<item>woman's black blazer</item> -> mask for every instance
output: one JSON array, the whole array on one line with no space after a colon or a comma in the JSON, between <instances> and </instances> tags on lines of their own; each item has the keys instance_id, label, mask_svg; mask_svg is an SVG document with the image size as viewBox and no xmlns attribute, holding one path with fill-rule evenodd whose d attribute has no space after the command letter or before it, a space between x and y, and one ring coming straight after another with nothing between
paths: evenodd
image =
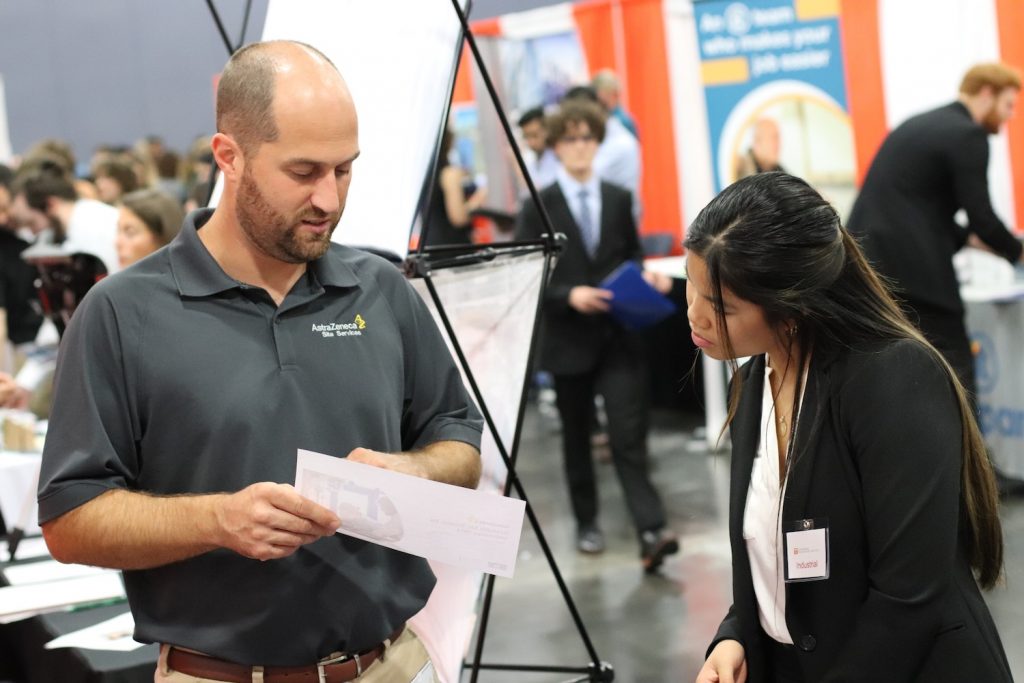
<instances>
[{"instance_id":1,"label":"woman's black blazer","mask_svg":"<svg viewBox=\"0 0 1024 683\"><path fill-rule=\"evenodd\" d=\"M963 543L960 494L961 428L958 405L948 375L923 347L911 341L881 343L831 356L813 355L798 424L781 520L828 518L831 566L827 580L786 584L786 619L807 682L923 683L1010 682L1012 678L1002 644L967 561ZM734 601L712 644L726 638L740 640L746 649L750 683L767 682L764 645L742 526L747 493L759 438L765 358L754 357L740 371L743 382L739 406L731 427L733 454L731 465L730 516Z\"/></svg>"}]
</instances>

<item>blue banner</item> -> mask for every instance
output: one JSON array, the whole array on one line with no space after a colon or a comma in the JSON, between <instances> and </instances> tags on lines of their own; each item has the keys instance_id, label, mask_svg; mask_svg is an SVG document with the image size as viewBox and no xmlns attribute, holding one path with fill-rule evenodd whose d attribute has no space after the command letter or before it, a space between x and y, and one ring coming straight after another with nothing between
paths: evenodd
<instances>
[{"instance_id":1,"label":"blue banner","mask_svg":"<svg viewBox=\"0 0 1024 683\"><path fill-rule=\"evenodd\" d=\"M739 178L754 172L780 168L815 183L852 186L855 173L839 21L839 0L717 0L695 3L695 14L717 191Z\"/></svg>"}]
</instances>

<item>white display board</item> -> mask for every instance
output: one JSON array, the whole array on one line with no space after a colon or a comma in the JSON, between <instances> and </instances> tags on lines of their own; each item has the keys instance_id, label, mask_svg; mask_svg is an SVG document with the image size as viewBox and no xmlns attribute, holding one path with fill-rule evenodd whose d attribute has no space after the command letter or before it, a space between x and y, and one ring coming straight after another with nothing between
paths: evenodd
<instances>
[{"instance_id":1,"label":"white display board","mask_svg":"<svg viewBox=\"0 0 1024 683\"><path fill-rule=\"evenodd\" d=\"M954 101L957 97L961 78L971 66L983 62L1001 61L996 3L992 1L962 0L931 0L927 3L898 0L879 0L880 43L887 121L892 129L911 116ZM1013 228L1015 212L1012 174L1010 165L1008 137L1005 131L990 138L989 189L994 209L1001 219ZM927 28L923 30L922 17L927 13Z\"/></svg>"},{"instance_id":2,"label":"white display board","mask_svg":"<svg viewBox=\"0 0 1024 683\"><path fill-rule=\"evenodd\" d=\"M405 257L420 195L447 107L461 28L451 0L400 0L380 3L361 0L270 0L262 38L299 40L318 48L337 65L352 92L359 118L360 159L355 163L347 205L334 239L345 244L381 248Z\"/></svg>"}]
</instances>

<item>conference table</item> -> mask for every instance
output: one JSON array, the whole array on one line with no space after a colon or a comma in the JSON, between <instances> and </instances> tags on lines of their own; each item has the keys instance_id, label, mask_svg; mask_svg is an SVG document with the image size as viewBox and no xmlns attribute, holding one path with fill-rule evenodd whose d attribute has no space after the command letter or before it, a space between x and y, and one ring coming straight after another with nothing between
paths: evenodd
<instances>
[{"instance_id":1,"label":"conference table","mask_svg":"<svg viewBox=\"0 0 1024 683\"><path fill-rule=\"evenodd\" d=\"M121 602L66 611L52 612L0 625L0 681L15 681L23 683L139 683L152 681L158 654L157 645L147 645L129 652L110 651L75 648L45 649L46 644L55 638L99 623L128 611L127 603ZM27 540L19 544L23 551L15 553L15 559L11 561L7 542L0 539L0 586L8 586L6 571L13 567L23 567L38 563L40 567L51 558L47 555L26 557L25 549L31 545L38 547L40 530L37 522L36 487L39 472L40 454L8 451L0 451L0 511L8 529L17 528L25 533Z\"/></svg>"},{"instance_id":2,"label":"conference table","mask_svg":"<svg viewBox=\"0 0 1024 683\"><path fill-rule=\"evenodd\" d=\"M153 679L158 653L158 645L147 645L129 652L120 652L75 648L45 649L45 644L57 637L104 621L127 611L127 604L123 603L103 606L76 611L54 612L7 624L0 624L0 680L9 680L23 683L150 683ZM10 564L0 564L0 578L4 569Z\"/></svg>"}]
</instances>

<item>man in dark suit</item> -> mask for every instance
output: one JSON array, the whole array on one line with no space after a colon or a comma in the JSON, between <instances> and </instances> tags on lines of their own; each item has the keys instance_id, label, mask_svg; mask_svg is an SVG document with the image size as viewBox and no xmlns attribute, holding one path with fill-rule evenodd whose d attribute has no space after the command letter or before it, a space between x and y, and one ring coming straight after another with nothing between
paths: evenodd
<instances>
[{"instance_id":1,"label":"man in dark suit","mask_svg":"<svg viewBox=\"0 0 1024 683\"><path fill-rule=\"evenodd\" d=\"M599 180L592 165L605 129L605 114L593 103L569 100L548 120L549 134L560 163L556 181L539 194L556 230L569 238L550 279L544 304L539 365L554 376L558 410L562 420L565 467L573 510L578 525L577 547L583 553L600 553L606 546L597 521L598 507L590 438L595 393L604 397L612 459L641 543L641 557L645 570L652 573L663 561L665 556L678 551L678 539L667 529L663 504L649 476L647 447L648 405L645 365L639 340L607 315L612 292L599 287L599 282L625 261L641 261L642 253L632 211L632 197L628 190ZM536 206L528 202L520 213L517 238L534 239L545 231Z\"/></svg>"},{"instance_id":2,"label":"man in dark suit","mask_svg":"<svg viewBox=\"0 0 1024 683\"><path fill-rule=\"evenodd\" d=\"M958 101L909 119L890 133L875 156L848 221L848 228L860 241L872 265L895 284L897 293L924 334L948 360L973 398L975 390L973 358L964 321L964 309L951 257L972 237L1015 264L1021 259L1022 246L997 217L990 203L987 176L989 154L988 135L995 135L1012 114L1021 85L1020 73L1002 64L981 64L970 69L963 78ZM956 223L953 216L963 208L969 221L965 229Z\"/></svg>"}]
</instances>

